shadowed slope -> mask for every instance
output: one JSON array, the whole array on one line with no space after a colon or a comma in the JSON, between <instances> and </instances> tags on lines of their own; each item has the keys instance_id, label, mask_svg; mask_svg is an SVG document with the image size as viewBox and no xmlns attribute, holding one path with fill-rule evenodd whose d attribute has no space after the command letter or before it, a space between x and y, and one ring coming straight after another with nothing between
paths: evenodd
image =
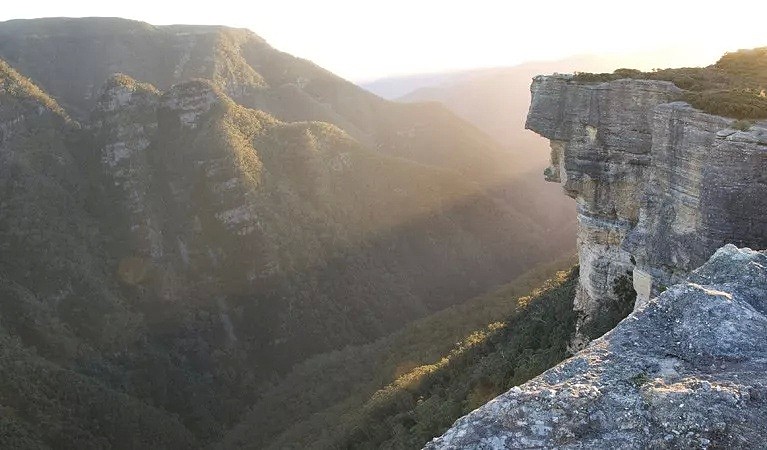
<instances>
[{"instance_id":1,"label":"shadowed slope","mask_svg":"<svg viewBox=\"0 0 767 450\"><path fill-rule=\"evenodd\" d=\"M215 440L249 405L256 402L270 381L306 357L350 344L362 344L510 279L533 263L558 255L561 249L543 239L543 230L456 172L370 151L336 126L319 122L284 123L264 112L243 107L229 98L215 81L198 79L172 86L165 92L121 74L108 78L84 127L70 120L55 101L4 64L2 127L4 200L0 228L5 257L0 268L3 307L2 324L24 346L35 346L40 357L55 362L57 369L87 381L98 380L110 391L126 393L134 403L113 406L116 410L141 408L145 403L173 414L202 441ZM19 408L37 408L34 398Z\"/></svg>"},{"instance_id":2,"label":"shadowed slope","mask_svg":"<svg viewBox=\"0 0 767 450\"><path fill-rule=\"evenodd\" d=\"M531 265L566 253L553 238L555 227L539 225L521 209L534 203L509 177L515 166L485 135L438 106L390 104L306 61L276 51L250 32L219 27L159 27L118 19L48 19L0 23L0 54L37 82L37 86L2 64L7 83L0 103L2 215L0 221L2 311L1 324L12 337L67 374L100 383L107 392L121 392L134 403L113 407L132 410L149 405L163 414L174 433L192 432L200 442L214 442L291 367L309 357L349 345L361 345L512 279Z\"/></svg>"},{"instance_id":3,"label":"shadowed slope","mask_svg":"<svg viewBox=\"0 0 767 450\"><path fill-rule=\"evenodd\" d=\"M78 360L87 360L102 352L115 352L134 341L140 333L140 319L117 294L116 285L107 272L103 248L104 237L89 210L90 195L85 171L66 143L78 129L56 102L0 60L0 190L3 199L0 203L0 342L1 375L0 399L3 409L0 419L0 446L7 448L44 448L48 446L71 446L93 448L111 445L161 446L171 448L186 448L194 443L190 433L172 415L104 386L101 382L70 370Z\"/></svg>"}]
</instances>

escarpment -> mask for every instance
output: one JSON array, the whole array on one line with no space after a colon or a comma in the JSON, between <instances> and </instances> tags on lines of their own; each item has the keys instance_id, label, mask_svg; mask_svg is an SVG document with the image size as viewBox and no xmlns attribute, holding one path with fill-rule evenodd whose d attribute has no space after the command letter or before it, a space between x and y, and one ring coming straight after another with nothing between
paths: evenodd
<instances>
[{"instance_id":1,"label":"escarpment","mask_svg":"<svg viewBox=\"0 0 767 450\"><path fill-rule=\"evenodd\" d=\"M716 66L645 74L622 69L612 74L535 76L526 127L551 141L551 164L544 172L546 180L561 183L566 194L576 199L578 219L579 284L573 306L579 315L572 347L581 351L536 378L512 389L455 422L447 432L426 446L433 449L486 448L764 448L766 348L767 254L763 250L767 244L767 121L738 121L698 110L682 100L699 98L660 77L682 80L693 73L708 98L726 99L721 90L739 86L737 75L721 69L725 56ZM741 117L763 117L763 113L744 100L738 104L706 105L707 111L736 110ZM759 104L765 95L750 87L743 96ZM729 85L706 85L718 77L733 76ZM758 67L764 59L747 63ZM741 51L746 56L762 53Z\"/></svg>"},{"instance_id":2,"label":"escarpment","mask_svg":"<svg viewBox=\"0 0 767 450\"><path fill-rule=\"evenodd\" d=\"M521 386L515 387L459 420L443 435L426 446L430 449L457 449L470 448L493 449L548 448L576 449L717 448L763 448L767 423L767 379L765 375L767 347L767 254L728 245L718 249L706 264L689 274L688 279L641 306L614 329L571 358Z\"/></svg>"},{"instance_id":3,"label":"escarpment","mask_svg":"<svg viewBox=\"0 0 767 450\"><path fill-rule=\"evenodd\" d=\"M683 92L670 82L628 79L601 83L583 83L566 75L536 76L531 87L532 99L526 127L551 140L552 166L545 171L547 179L561 183L566 193L576 199L578 216L578 250L581 267L579 287L574 304L580 315L579 326L581 338L595 337L605 331L598 326L620 300L620 287L629 277L637 294L636 305L640 306L669 286L684 280L689 273L708 259L716 249L727 243L756 248L767 247L767 187L764 170L767 165L767 124L757 123L745 132L732 128L732 120L700 112L679 100Z\"/></svg>"}]
</instances>

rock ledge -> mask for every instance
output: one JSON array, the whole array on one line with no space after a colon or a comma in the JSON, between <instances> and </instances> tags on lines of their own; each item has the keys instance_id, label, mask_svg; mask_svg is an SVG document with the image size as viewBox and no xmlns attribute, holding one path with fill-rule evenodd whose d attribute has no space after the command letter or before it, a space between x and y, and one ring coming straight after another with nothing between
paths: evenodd
<instances>
[{"instance_id":1,"label":"rock ledge","mask_svg":"<svg viewBox=\"0 0 767 450\"><path fill-rule=\"evenodd\" d=\"M509 391L457 421L446 433L425 446L430 449L573 448L605 449L624 448L763 448L767 442L764 433L767 428L767 253L728 245L718 249L706 264L691 273L686 281L672 287L633 312L614 329L571 358L530 381Z\"/></svg>"}]
</instances>

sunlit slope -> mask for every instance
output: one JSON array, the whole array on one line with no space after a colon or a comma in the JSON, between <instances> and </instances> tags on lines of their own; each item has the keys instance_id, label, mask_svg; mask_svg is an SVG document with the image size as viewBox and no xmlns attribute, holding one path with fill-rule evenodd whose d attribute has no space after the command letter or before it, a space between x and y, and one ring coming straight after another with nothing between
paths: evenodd
<instances>
[{"instance_id":1,"label":"sunlit slope","mask_svg":"<svg viewBox=\"0 0 767 450\"><path fill-rule=\"evenodd\" d=\"M274 385L222 442L223 448L417 448L442 431L461 415L514 385L526 380L564 358L567 339L574 329L572 307L575 279L569 271L558 273L552 280L545 279L566 263L561 262L530 272L497 290L413 323L400 331L370 344L317 356L295 367L284 380Z\"/></svg>"},{"instance_id":2,"label":"sunlit slope","mask_svg":"<svg viewBox=\"0 0 767 450\"><path fill-rule=\"evenodd\" d=\"M469 296L479 286L490 286L531 263L517 249L546 244L529 240L529 232L537 235L535 223L500 206L475 185L454 172L385 156L365 148L335 126L317 122L283 123L260 111L247 109L230 100L217 86L202 80L177 85L157 100L157 130L147 137L149 160L131 166L145 165L145 171L132 175L155 187L142 193L149 208L127 222L142 223L142 213L161 226L146 233L161 236L155 252L140 245L124 257L148 259L151 267L172 267L173 276L165 272L147 276L163 293L176 288L185 296L202 297L225 294L223 301L232 305L235 336L241 328L247 342L256 341L277 354L306 354L353 339L359 341L378 335L404 322ZM251 315L272 318L252 332ZM207 281L178 286L172 281L178 277ZM122 116L113 114L103 122L119 128ZM205 102L201 108L183 106ZM196 119L184 124L187 115ZM333 322L331 333L324 327Z\"/></svg>"},{"instance_id":3,"label":"sunlit slope","mask_svg":"<svg viewBox=\"0 0 767 450\"><path fill-rule=\"evenodd\" d=\"M122 74L110 77L99 92L92 111L78 123L49 95L3 63L0 111L3 195L0 237L4 257L0 263L0 324L23 351L10 359L37 358L54 371L131 398L113 408L141 409L146 405L178 418L179 433L192 433L202 442L214 441L262 396L269 383L304 358L351 344L364 344L425 316L484 291L561 252L539 226L458 172L374 152L331 123L284 121L234 102L213 80L198 79L174 85L165 92ZM37 410L41 398L30 396L18 400L14 408ZM38 418L20 418L22 428ZM77 415L72 422L88 428ZM61 415L58 408L44 414ZM85 399L75 397L73 408Z\"/></svg>"},{"instance_id":4,"label":"sunlit slope","mask_svg":"<svg viewBox=\"0 0 767 450\"><path fill-rule=\"evenodd\" d=\"M308 61L278 51L249 30L212 26L156 26L128 20L103 18L73 19L51 19L19 20L0 23L0 56L47 91L77 117L86 115L97 99L99 89L111 74L120 72L164 90L179 82L197 78L209 79L238 103L265 111L284 121L321 121L333 124L376 151L456 170L476 181L488 184L498 182L523 169L516 156L503 150L483 133L439 105L415 106L388 102L340 78Z\"/></svg>"}]
</instances>

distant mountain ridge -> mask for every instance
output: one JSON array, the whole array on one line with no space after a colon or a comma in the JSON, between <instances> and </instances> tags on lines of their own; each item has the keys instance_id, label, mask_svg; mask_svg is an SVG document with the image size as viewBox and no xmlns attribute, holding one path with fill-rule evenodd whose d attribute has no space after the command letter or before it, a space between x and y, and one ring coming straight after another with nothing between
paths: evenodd
<instances>
[{"instance_id":1,"label":"distant mountain ridge","mask_svg":"<svg viewBox=\"0 0 767 450\"><path fill-rule=\"evenodd\" d=\"M528 157L527 163L535 167L545 167L547 159L547 143L523 128L530 100L529 86L532 78L540 73L572 73L578 71L609 72L622 67L636 67L648 70L654 67L675 67L687 65L699 65L706 60L691 52L679 48L640 53L595 55L581 55L559 60L526 62L515 66L486 68L385 78L361 84L365 89L389 99L404 102L438 102L477 127L505 147L524 148Z\"/></svg>"},{"instance_id":2,"label":"distant mountain ridge","mask_svg":"<svg viewBox=\"0 0 767 450\"><path fill-rule=\"evenodd\" d=\"M277 51L251 31L218 26L195 26L189 25L155 26L140 22L106 18L58 19L17 20L0 23L0 57L46 90L76 117L85 117L96 102L99 90L108 77L119 72L163 90L179 82L196 78L211 79L215 85L240 104L265 111L284 121L323 121L339 126L357 140L384 153L456 170L478 180L493 174L497 179L515 171L520 157L500 149L496 143L467 123L460 120L438 105L404 105L384 101L308 61ZM479 149L468 158L463 150L468 146Z\"/></svg>"}]
</instances>

